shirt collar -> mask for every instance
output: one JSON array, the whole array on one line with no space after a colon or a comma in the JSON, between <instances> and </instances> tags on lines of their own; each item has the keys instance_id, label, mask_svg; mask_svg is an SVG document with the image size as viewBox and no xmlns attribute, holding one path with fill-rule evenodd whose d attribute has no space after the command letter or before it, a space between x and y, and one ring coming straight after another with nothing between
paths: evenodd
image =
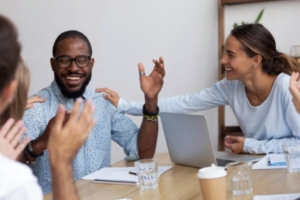
<instances>
[{"instance_id":1,"label":"shirt collar","mask_svg":"<svg viewBox=\"0 0 300 200\"><path fill-rule=\"evenodd\" d=\"M55 80L51 83L51 87L55 96L59 99L60 99L64 102L65 102L71 99L72 98L65 97L62 93L56 81ZM84 93L83 92L82 98L85 100L91 98L92 98L92 97L94 93L93 91L87 88L86 89Z\"/></svg>"}]
</instances>

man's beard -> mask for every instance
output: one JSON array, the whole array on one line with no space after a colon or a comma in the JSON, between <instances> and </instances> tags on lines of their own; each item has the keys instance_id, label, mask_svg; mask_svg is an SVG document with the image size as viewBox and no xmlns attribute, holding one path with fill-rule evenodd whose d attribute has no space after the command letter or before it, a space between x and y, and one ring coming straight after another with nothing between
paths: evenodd
<instances>
[{"instance_id":1,"label":"man's beard","mask_svg":"<svg viewBox=\"0 0 300 200\"><path fill-rule=\"evenodd\" d=\"M82 97L82 95L85 91L86 87L89 83L91 79L92 73L89 74L91 75L88 75L86 79L83 83L80 89L76 91L71 92L71 91L68 90L60 79L56 74L57 73L54 73L55 79L61 91L61 92L65 97L70 98L75 98Z\"/></svg>"}]
</instances>

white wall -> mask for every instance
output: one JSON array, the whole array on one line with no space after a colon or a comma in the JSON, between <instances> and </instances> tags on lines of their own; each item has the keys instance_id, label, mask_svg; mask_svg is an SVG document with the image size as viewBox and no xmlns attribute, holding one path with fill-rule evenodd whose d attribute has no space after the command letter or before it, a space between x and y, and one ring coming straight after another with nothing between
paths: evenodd
<instances>
[{"instance_id":1,"label":"white wall","mask_svg":"<svg viewBox=\"0 0 300 200\"><path fill-rule=\"evenodd\" d=\"M273 35L276 41L278 51L288 54L289 56L292 45L300 45L300 14L299 10L300 6L300 0L285 0L283 1L253 3L249 4L231 5L225 7L225 35L227 37L236 21L240 25L242 21L250 23L254 22L256 18L260 11L264 8L264 13L261 19L260 23L264 25ZM226 106L225 125L236 125L238 124L234 115L230 108Z\"/></svg>"},{"instance_id":2,"label":"white wall","mask_svg":"<svg viewBox=\"0 0 300 200\"><path fill-rule=\"evenodd\" d=\"M159 97L164 97L195 92L210 86L217 81L218 57L218 25L217 0L190 0L186 1L160 0L143 1L137 0L89 0L85 1L73 0L54 0L50 1L28 0L24 1L14 0L0 0L0 13L10 17L16 24L20 33L20 38L23 45L23 56L31 70L32 78L30 92L31 94L49 85L54 78L49 63L52 46L55 39L61 32L71 29L76 29L86 34L92 43L96 63L93 72L93 77L89 87L109 87L116 91L127 100L143 101L143 95L139 88L139 83L136 63L141 62L146 65L146 72L150 72L153 66L150 59L164 56L167 73L164 86ZM288 53L292 45L300 43L299 13L300 1L290 1L286 0L281 2L269 2L228 6L225 10L226 35L228 35L234 22L239 22L243 21L252 22L262 8L266 8L261 22L274 34L279 50ZM212 109L201 113L207 116L210 130L213 138L215 148L217 148L217 109ZM122 159L124 155L122 149L113 143L112 162ZM168 151L167 149L162 130L160 130L157 148L158 152ZM226 121L228 125L236 124L234 116L227 111ZM131 117L138 125L141 121L141 117Z\"/></svg>"},{"instance_id":3,"label":"white wall","mask_svg":"<svg viewBox=\"0 0 300 200\"><path fill-rule=\"evenodd\" d=\"M88 0L84 1L74 0L53 0L49 1L29 0L24 1L16 0L0 0L0 12L13 20L19 29L23 50L22 54L31 71L32 78L30 92L31 94L50 84L53 79L53 75L49 63L53 43L55 39L61 32L71 29L76 29L85 33L92 43L96 63L93 69L93 77L89 87L109 87L116 91L127 100L143 100L143 95L139 87L137 63L142 62L146 67L146 72L150 72L153 66L151 62L152 58L165 57L166 74L164 87L159 97L164 97L195 92L210 86L217 81L218 57L217 53L218 43L218 24L217 1L207 0L190 0L186 1L160 0L143 1L139 0ZM207 116L210 130L213 136L215 148L217 144L217 108L202 113ZM112 162L123 159L124 155L122 149L113 143ZM160 130L157 148L158 152L168 151L167 149L162 130ZM135 123L140 124L141 118L133 117Z\"/></svg>"}]
</instances>

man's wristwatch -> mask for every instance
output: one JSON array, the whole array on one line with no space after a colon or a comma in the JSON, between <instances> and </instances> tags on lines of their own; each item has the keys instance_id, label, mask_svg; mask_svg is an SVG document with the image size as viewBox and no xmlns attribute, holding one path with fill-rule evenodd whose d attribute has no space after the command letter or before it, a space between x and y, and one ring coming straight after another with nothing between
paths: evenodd
<instances>
[{"instance_id":1,"label":"man's wristwatch","mask_svg":"<svg viewBox=\"0 0 300 200\"><path fill-rule=\"evenodd\" d=\"M26 147L26 150L28 154L32 157L36 159L37 158L40 156L41 156L45 153L43 152L40 154L36 154L33 150L32 145L32 141L30 141Z\"/></svg>"},{"instance_id":2,"label":"man's wristwatch","mask_svg":"<svg viewBox=\"0 0 300 200\"><path fill-rule=\"evenodd\" d=\"M144 103L143 108L143 115L146 120L149 121L157 122L157 120L159 112L159 108L157 105L157 109L156 112L150 112L146 110L145 105Z\"/></svg>"}]
</instances>

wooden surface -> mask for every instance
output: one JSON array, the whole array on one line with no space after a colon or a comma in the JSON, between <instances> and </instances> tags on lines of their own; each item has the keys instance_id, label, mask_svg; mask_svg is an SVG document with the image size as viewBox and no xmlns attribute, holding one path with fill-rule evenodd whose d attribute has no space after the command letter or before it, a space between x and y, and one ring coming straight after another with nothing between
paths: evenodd
<instances>
[{"instance_id":1,"label":"wooden surface","mask_svg":"<svg viewBox=\"0 0 300 200\"><path fill-rule=\"evenodd\" d=\"M175 166L160 176L157 189L146 191L140 191L138 186L104 184L96 184L91 181L78 180L76 184L79 193L82 200L113 200L123 198L128 198L134 200L143 200L168 199L172 200L183 199L202 199L199 183L196 175L198 170L197 168L178 165L174 165ZM235 196L232 195L231 187L228 174L226 178L226 192L228 200L252 200L254 195L280 194L289 193L300 193L300 173L288 173L286 169L278 169L276 170L253 170L252 178L253 182L253 193L249 195ZM157 153L155 157L158 159L159 165L173 165L171 162L168 153ZM117 167L133 166L133 162L121 161L111 166ZM52 198L51 194L47 194L44 199L47 200L51 200Z\"/></svg>"}]
</instances>

